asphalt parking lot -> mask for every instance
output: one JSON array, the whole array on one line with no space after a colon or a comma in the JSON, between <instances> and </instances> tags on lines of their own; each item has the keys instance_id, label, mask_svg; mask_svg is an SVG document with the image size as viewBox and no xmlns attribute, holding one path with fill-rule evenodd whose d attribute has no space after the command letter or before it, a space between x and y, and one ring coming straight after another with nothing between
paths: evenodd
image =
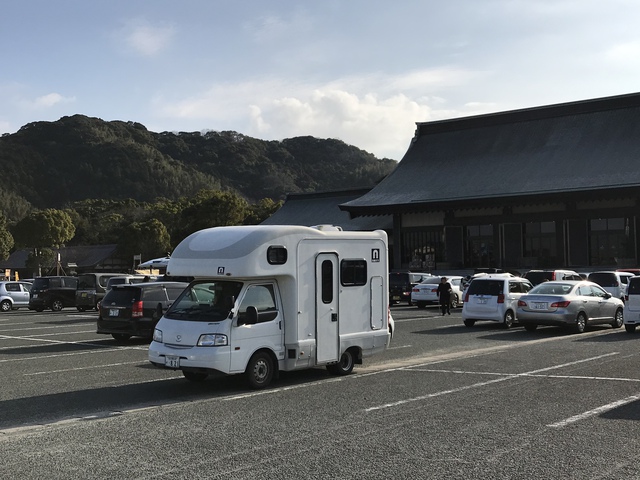
<instances>
[{"instance_id":1,"label":"asphalt parking lot","mask_svg":"<svg viewBox=\"0 0 640 480\"><path fill-rule=\"evenodd\" d=\"M249 390L241 377L216 377L199 384L188 383L178 372L156 369L146 362L147 342L140 340L122 344L95 332L95 313L14 311L0 316L0 370L4 382L0 394L0 452L6 461L0 469L2 478L73 478L356 478L640 478L635 459L640 415L640 381L638 346L640 334L628 334L622 329L595 327L580 335L547 326L530 333L518 327L507 330L490 323L478 323L472 329L462 325L459 308L443 318L435 308L393 307L396 331L390 348L384 354L367 359L348 377L333 377L322 368L284 374L266 391Z\"/></svg>"}]
</instances>

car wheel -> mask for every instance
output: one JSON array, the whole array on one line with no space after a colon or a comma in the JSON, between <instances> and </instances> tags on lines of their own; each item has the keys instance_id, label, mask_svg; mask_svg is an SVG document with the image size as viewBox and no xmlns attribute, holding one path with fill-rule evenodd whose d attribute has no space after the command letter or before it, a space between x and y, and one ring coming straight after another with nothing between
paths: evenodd
<instances>
[{"instance_id":1,"label":"car wheel","mask_svg":"<svg viewBox=\"0 0 640 480\"><path fill-rule=\"evenodd\" d=\"M208 374L203 372L199 372L183 371L182 373L186 379L192 382L201 382L205 380L208 376Z\"/></svg>"},{"instance_id":2,"label":"car wheel","mask_svg":"<svg viewBox=\"0 0 640 480\"><path fill-rule=\"evenodd\" d=\"M128 341L131 337L131 335L127 334L116 333L112 334L112 336L115 340L120 342L124 342Z\"/></svg>"},{"instance_id":3,"label":"car wheel","mask_svg":"<svg viewBox=\"0 0 640 480\"><path fill-rule=\"evenodd\" d=\"M453 294L451 300L450 304L450 308L457 308L459 303L459 299L457 294Z\"/></svg>"},{"instance_id":4,"label":"car wheel","mask_svg":"<svg viewBox=\"0 0 640 480\"><path fill-rule=\"evenodd\" d=\"M337 375L347 375L351 373L353 369L355 361L352 353L350 350L346 350L342 355L338 363L327 366L327 370L331 373Z\"/></svg>"},{"instance_id":5,"label":"car wheel","mask_svg":"<svg viewBox=\"0 0 640 480\"><path fill-rule=\"evenodd\" d=\"M44 309L39 307L38 308L34 308L35 311L38 312L43 312Z\"/></svg>"},{"instance_id":6,"label":"car wheel","mask_svg":"<svg viewBox=\"0 0 640 480\"><path fill-rule=\"evenodd\" d=\"M85 312L87 309L87 307L81 306L77 306L77 310L80 312Z\"/></svg>"},{"instance_id":7,"label":"car wheel","mask_svg":"<svg viewBox=\"0 0 640 480\"><path fill-rule=\"evenodd\" d=\"M475 320L471 319L465 319L464 321L464 325L468 327L473 327L475 323Z\"/></svg>"},{"instance_id":8,"label":"car wheel","mask_svg":"<svg viewBox=\"0 0 640 480\"><path fill-rule=\"evenodd\" d=\"M63 308L63 302L59 299L54 299L51 304L51 309L56 312L61 311Z\"/></svg>"},{"instance_id":9,"label":"car wheel","mask_svg":"<svg viewBox=\"0 0 640 480\"><path fill-rule=\"evenodd\" d=\"M587 319L586 315L582 312L580 312L577 317L576 320L575 329L577 333L582 333L586 330L587 324Z\"/></svg>"},{"instance_id":10,"label":"car wheel","mask_svg":"<svg viewBox=\"0 0 640 480\"><path fill-rule=\"evenodd\" d=\"M536 330L538 326L537 324L529 324L529 323L524 325L525 330L529 332L532 332Z\"/></svg>"},{"instance_id":11,"label":"car wheel","mask_svg":"<svg viewBox=\"0 0 640 480\"><path fill-rule=\"evenodd\" d=\"M514 322L514 315L512 311L508 310L505 314L504 318L503 327L508 329L512 327Z\"/></svg>"},{"instance_id":12,"label":"car wheel","mask_svg":"<svg viewBox=\"0 0 640 480\"><path fill-rule=\"evenodd\" d=\"M12 305L10 301L5 299L1 302L0 303L0 311L5 312L7 312L11 310L12 309Z\"/></svg>"},{"instance_id":13,"label":"car wheel","mask_svg":"<svg viewBox=\"0 0 640 480\"><path fill-rule=\"evenodd\" d=\"M625 330L629 333L635 333L636 328L636 324L625 324Z\"/></svg>"},{"instance_id":14,"label":"car wheel","mask_svg":"<svg viewBox=\"0 0 640 480\"><path fill-rule=\"evenodd\" d=\"M611 324L613 328L620 328L623 324L623 313L622 309L617 309L614 317L614 321Z\"/></svg>"},{"instance_id":15,"label":"car wheel","mask_svg":"<svg viewBox=\"0 0 640 480\"><path fill-rule=\"evenodd\" d=\"M423 309L426 308L427 303L423 301L420 301L416 302L416 304L419 309Z\"/></svg>"},{"instance_id":16,"label":"car wheel","mask_svg":"<svg viewBox=\"0 0 640 480\"><path fill-rule=\"evenodd\" d=\"M245 373L250 386L255 389L259 389L267 387L272 380L274 373L274 368L272 358L265 352L257 352L251 357Z\"/></svg>"}]
</instances>

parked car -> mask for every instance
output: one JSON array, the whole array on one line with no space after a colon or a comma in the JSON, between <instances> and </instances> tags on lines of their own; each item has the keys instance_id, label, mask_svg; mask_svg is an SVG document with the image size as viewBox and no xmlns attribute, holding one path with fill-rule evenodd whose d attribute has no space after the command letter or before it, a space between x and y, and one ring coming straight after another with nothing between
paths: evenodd
<instances>
[{"instance_id":1,"label":"parked car","mask_svg":"<svg viewBox=\"0 0 640 480\"><path fill-rule=\"evenodd\" d=\"M39 312L49 308L53 311L59 311L66 307L75 307L75 295L79 278L71 276L45 276L45 277L35 277L30 293L30 298L28 308Z\"/></svg>"},{"instance_id":2,"label":"parked car","mask_svg":"<svg viewBox=\"0 0 640 480\"><path fill-rule=\"evenodd\" d=\"M527 278L534 286L546 281L567 280L581 280L582 278L578 273L572 270L565 270L557 269L555 270L531 270L524 274L524 278Z\"/></svg>"},{"instance_id":3,"label":"parked car","mask_svg":"<svg viewBox=\"0 0 640 480\"><path fill-rule=\"evenodd\" d=\"M162 276L154 275L139 275L119 275L109 278L107 282L106 290L110 290L112 286L116 285L129 284L133 284L152 281L160 281Z\"/></svg>"},{"instance_id":4,"label":"parked car","mask_svg":"<svg viewBox=\"0 0 640 480\"><path fill-rule=\"evenodd\" d=\"M442 277L438 276L433 276L426 279L422 282L414 286L411 293L411 303L415 305L419 308L424 308L429 304L438 304L439 300L438 298L437 289ZM463 298L461 281L464 278L460 276L448 276L447 280L451 285L452 289L450 307L455 308L461 304Z\"/></svg>"},{"instance_id":5,"label":"parked car","mask_svg":"<svg viewBox=\"0 0 640 480\"><path fill-rule=\"evenodd\" d=\"M405 300L411 306L411 295L413 287L427 278L434 276L428 273L404 272L391 272L389 275L389 300L391 304L395 304Z\"/></svg>"},{"instance_id":6,"label":"parked car","mask_svg":"<svg viewBox=\"0 0 640 480\"><path fill-rule=\"evenodd\" d=\"M626 293L626 283L628 280L628 274L614 271L597 271L589 274L587 280L595 283L599 285L613 296L623 301Z\"/></svg>"},{"instance_id":7,"label":"parked car","mask_svg":"<svg viewBox=\"0 0 640 480\"><path fill-rule=\"evenodd\" d=\"M85 273L78 275L78 283L75 300L76 308L80 311L85 311L89 309L96 309L99 302L105 295L108 280L121 274L116 273Z\"/></svg>"},{"instance_id":8,"label":"parked car","mask_svg":"<svg viewBox=\"0 0 640 480\"><path fill-rule=\"evenodd\" d=\"M188 283L180 282L166 282L161 281L132 284L114 285L105 295L99 306L99 316L97 322L97 334L111 334L117 341L125 341L135 336L151 339L155 326L165 311L188 285Z\"/></svg>"},{"instance_id":9,"label":"parked car","mask_svg":"<svg viewBox=\"0 0 640 480\"><path fill-rule=\"evenodd\" d=\"M513 324L519 322L516 314L517 302L522 295L528 293L533 287L529 280L509 274L491 274L474 278L466 289L462 311L462 318L465 325L471 327L479 320L493 321L501 324L506 328L510 328Z\"/></svg>"},{"instance_id":10,"label":"parked car","mask_svg":"<svg viewBox=\"0 0 640 480\"><path fill-rule=\"evenodd\" d=\"M23 307L28 307L32 284L24 281L0 281L0 311L5 312Z\"/></svg>"},{"instance_id":11,"label":"parked car","mask_svg":"<svg viewBox=\"0 0 640 480\"><path fill-rule=\"evenodd\" d=\"M640 325L640 276L635 276L629 279L629 280L625 297L624 316L624 325L627 332L631 333L635 332L637 326Z\"/></svg>"},{"instance_id":12,"label":"parked car","mask_svg":"<svg viewBox=\"0 0 640 480\"><path fill-rule=\"evenodd\" d=\"M573 328L579 333L583 333L589 324L609 324L614 328L620 328L623 323L624 303L618 298L612 295L599 285L589 281L567 281L546 282L538 285L527 294L521 297L518 302L517 314L519 321L527 331L534 331L539 325L568 326Z\"/></svg>"}]
</instances>

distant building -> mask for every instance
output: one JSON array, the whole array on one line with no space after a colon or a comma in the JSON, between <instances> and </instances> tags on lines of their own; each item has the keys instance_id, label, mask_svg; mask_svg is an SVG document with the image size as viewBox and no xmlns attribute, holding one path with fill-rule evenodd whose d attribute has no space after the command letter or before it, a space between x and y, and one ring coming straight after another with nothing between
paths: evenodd
<instances>
[{"instance_id":1,"label":"distant building","mask_svg":"<svg viewBox=\"0 0 640 480\"><path fill-rule=\"evenodd\" d=\"M418 123L414 139L398 167L376 186L359 197L341 204L340 208L354 219L375 216L393 217L393 264L401 268L421 269L425 264L441 270L495 267L520 269L567 266L575 268L596 269L638 266L640 198L640 93L433 122Z\"/></svg>"}]
</instances>

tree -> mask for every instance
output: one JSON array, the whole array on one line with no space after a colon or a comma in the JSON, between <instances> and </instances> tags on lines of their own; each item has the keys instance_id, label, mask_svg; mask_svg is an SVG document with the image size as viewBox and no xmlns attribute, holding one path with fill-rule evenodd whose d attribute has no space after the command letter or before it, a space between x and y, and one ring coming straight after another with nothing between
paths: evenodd
<instances>
[{"instance_id":1,"label":"tree","mask_svg":"<svg viewBox=\"0 0 640 480\"><path fill-rule=\"evenodd\" d=\"M75 227L69 214L62 210L49 208L44 210L38 210L33 212L16 224L13 230L13 235L16 243L23 247L27 246L38 247L59 247L74 237L75 233Z\"/></svg>"},{"instance_id":2,"label":"tree","mask_svg":"<svg viewBox=\"0 0 640 480\"><path fill-rule=\"evenodd\" d=\"M133 258L134 255L141 254L143 259L147 259L165 256L171 249L170 236L164 224L157 219L154 218L143 222L135 222L130 224L123 229L118 244L118 250L123 258Z\"/></svg>"},{"instance_id":3,"label":"tree","mask_svg":"<svg viewBox=\"0 0 640 480\"><path fill-rule=\"evenodd\" d=\"M10 232L6 228L6 219L2 213L0 213L0 260L3 260L7 259L14 245L14 239Z\"/></svg>"},{"instance_id":4,"label":"tree","mask_svg":"<svg viewBox=\"0 0 640 480\"><path fill-rule=\"evenodd\" d=\"M264 198L257 203L250 206L250 212L244 221L244 224L249 225L255 225L260 223L268 218L278 210L283 205L283 201L276 202L269 198Z\"/></svg>"}]
</instances>

